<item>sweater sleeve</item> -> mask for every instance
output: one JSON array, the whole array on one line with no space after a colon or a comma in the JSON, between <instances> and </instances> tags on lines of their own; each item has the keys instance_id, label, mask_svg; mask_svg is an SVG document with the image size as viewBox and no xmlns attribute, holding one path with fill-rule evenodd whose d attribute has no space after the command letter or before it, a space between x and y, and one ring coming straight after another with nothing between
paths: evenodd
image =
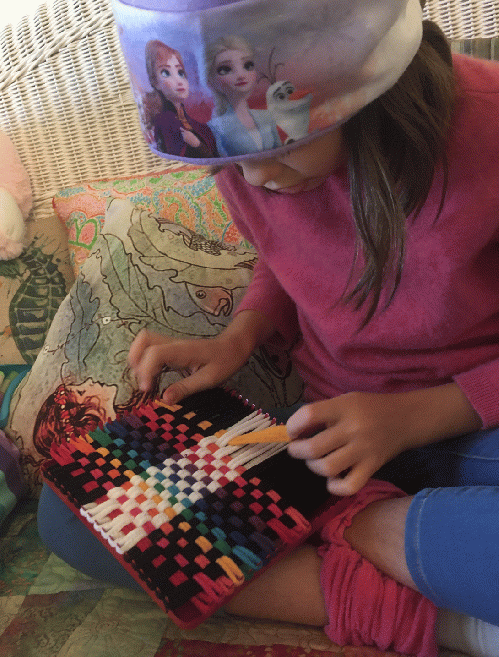
<instances>
[{"instance_id":1,"label":"sweater sleeve","mask_svg":"<svg viewBox=\"0 0 499 657\"><path fill-rule=\"evenodd\" d=\"M480 417L483 423L483 429L489 429L499 425L499 361L495 360L488 363L485 363L467 371L454 376L454 380L464 393Z\"/></svg>"},{"instance_id":2,"label":"sweater sleeve","mask_svg":"<svg viewBox=\"0 0 499 657\"><path fill-rule=\"evenodd\" d=\"M276 280L271 271L263 261L259 260L255 268L252 280L242 300L238 306L235 314L248 309L259 311L270 319L279 334L283 337L287 344L292 344L298 336L299 332L295 305Z\"/></svg>"}]
</instances>

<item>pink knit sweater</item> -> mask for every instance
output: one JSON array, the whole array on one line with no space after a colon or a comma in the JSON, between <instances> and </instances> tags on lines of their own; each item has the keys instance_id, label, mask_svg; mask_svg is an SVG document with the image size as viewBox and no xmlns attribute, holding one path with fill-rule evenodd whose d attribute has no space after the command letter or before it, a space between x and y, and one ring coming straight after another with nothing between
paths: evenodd
<instances>
[{"instance_id":1,"label":"pink knit sweater","mask_svg":"<svg viewBox=\"0 0 499 657\"><path fill-rule=\"evenodd\" d=\"M357 331L362 314L340 301L349 277L355 238L346 171L338 171L314 190L293 195L270 194L263 189L251 187L232 167L218 175L218 185L242 234L257 248L260 259L251 284L238 310L248 308L260 310L271 318L285 337L302 336L294 352L295 363L306 384L306 398L312 400L333 397L349 391L399 392L457 382L482 419L485 428L499 424L499 64L455 56L458 93L454 122L448 145L449 181L444 211L435 223L442 187L442 175L438 172L424 209L417 219L408 223L407 252L401 283L391 304L384 310L384 297L374 317L364 329Z\"/></svg>"}]
</instances>

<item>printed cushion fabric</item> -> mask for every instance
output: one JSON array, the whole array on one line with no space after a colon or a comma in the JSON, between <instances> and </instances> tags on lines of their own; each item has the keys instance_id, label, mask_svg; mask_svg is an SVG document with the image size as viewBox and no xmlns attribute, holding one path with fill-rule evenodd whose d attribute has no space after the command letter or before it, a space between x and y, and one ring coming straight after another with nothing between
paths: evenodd
<instances>
[{"instance_id":1,"label":"printed cushion fabric","mask_svg":"<svg viewBox=\"0 0 499 657\"><path fill-rule=\"evenodd\" d=\"M93 248L104 223L106 203L109 198L127 198L138 207L174 222L179 223L208 239L215 239L231 244L249 246L239 234L232 221L216 186L214 178L203 168L187 165L177 165L164 171L129 178L107 179L84 183L60 191L53 199L53 207L60 220L67 229L70 259L76 276L83 263Z\"/></svg>"},{"instance_id":2,"label":"printed cushion fabric","mask_svg":"<svg viewBox=\"0 0 499 657\"><path fill-rule=\"evenodd\" d=\"M9 441L2 430L0 430L0 526L14 508L18 500L22 498L25 492L25 485L21 474L19 462L19 449Z\"/></svg>"},{"instance_id":3,"label":"printed cushion fabric","mask_svg":"<svg viewBox=\"0 0 499 657\"><path fill-rule=\"evenodd\" d=\"M395 657L393 653L386 653L363 647L338 647L329 640L322 628L292 624L262 621L218 613L193 630L184 630L176 626L146 593L120 588L113 588L98 580L93 580L74 570L53 554L47 552L37 532L36 501L26 501L9 517L0 536L0 613L2 620L0 627L0 654L10 657L226 657L348 657ZM441 657L456 657L460 656L442 653Z\"/></svg>"},{"instance_id":4,"label":"printed cushion fabric","mask_svg":"<svg viewBox=\"0 0 499 657\"><path fill-rule=\"evenodd\" d=\"M0 366L24 365L33 363L44 343L47 332L60 304L63 300L74 280L74 275L70 265L67 244L67 235L54 213L47 216L37 216L36 221L28 221L28 246L20 256L12 260L0 261Z\"/></svg>"},{"instance_id":5,"label":"printed cushion fabric","mask_svg":"<svg viewBox=\"0 0 499 657\"><path fill-rule=\"evenodd\" d=\"M71 290L60 306L43 347L29 374L21 381L12 398L10 416L5 431L20 449L23 472L33 493L39 491L39 466L49 455L51 443L65 440L65 428L70 420L91 431L99 422L113 419L121 411L135 408L144 398L136 389L134 379L126 363L129 347L136 334L144 327L177 338L189 338L216 335L228 323L250 280L256 257L254 249L208 239L186 227L137 207L127 199L109 198L107 204L104 225ZM229 384L258 405L265 408L289 406L300 398L302 385L290 364L288 347L274 341L258 350ZM171 371L163 373L152 394L157 394L180 375Z\"/></svg>"}]
</instances>

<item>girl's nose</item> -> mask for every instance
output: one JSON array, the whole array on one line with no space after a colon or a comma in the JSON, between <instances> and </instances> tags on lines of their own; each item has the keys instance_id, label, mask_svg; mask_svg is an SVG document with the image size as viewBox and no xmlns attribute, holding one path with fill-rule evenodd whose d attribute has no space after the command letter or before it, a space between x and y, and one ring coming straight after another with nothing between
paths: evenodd
<instances>
[{"instance_id":1,"label":"girl's nose","mask_svg":"<svg viewBox=\"0 0 499 657\"><path fill-rule=\"evenodd\" d=\"M238 162L245 180L251 185L256 186L263 186L267 183L276 179L278 176L282 166L276 159L270 159L253 162L253 161L247 162L249 161Z\"/></svg>"}]
</instances>

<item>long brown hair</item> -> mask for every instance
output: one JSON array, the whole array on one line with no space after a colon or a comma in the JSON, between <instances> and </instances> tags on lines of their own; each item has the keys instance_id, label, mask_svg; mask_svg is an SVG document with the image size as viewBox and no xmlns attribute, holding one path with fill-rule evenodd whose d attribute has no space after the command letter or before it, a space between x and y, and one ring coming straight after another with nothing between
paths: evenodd
<instances>
[{"instance_id":1,"label":"long brown hair","mask_svg":"<svg viewBox=\"0 0 499 657\"><path fill-rule=\"evenodd\" d=\"M441 212L446 194L448 167L446 159L446 144L454 107L455 83L450 46L444 34L436 24L430 21L424 21L422 42L413 60L395 85L346 122L341 128L347 145L351 202L357 237L357 242L349 282L342 299L346 303L353 303L357 311L367 304L367 311L359 326L359 331L371 320L378 307L382 291L386 285L392 284L386 307L391 302L401 279L405 253L406 229L409 214L414 221L426 202L438 166L443 170L443 183L437 219ZM360 253L364 256L365 266L359 279L351 288L354 268ZM226 167L222 166L210 169L213 175ZM420 0L423 9L427 0Z\"/></svg>"},{"instance_id":2,"label":"long brown hair","mask_svg":"<svg viewBox=\"0 0 499 657\"><path fill-rule=\"evenodd\" d=\"M425 20L423 27L423 39L416 56L394 87L364 108L342 127L347 145L351 200L357 235L357 246L351 272L361 250L366 264L361 276L352 289L345 292L344 301L354 303L357 310L368 304L360 329L370 321L378 307L382 290L388 283L392 287L385 308L391 301L401 279L405 250L406 227L409 214L415 219L427 199L437 167L441 166L444 173L439 215L445 198L448 169L445 154L445 145L451 121L454 102L455 88L451 51L445 36L436 24Z\"/></svg>"}]
</instances>

